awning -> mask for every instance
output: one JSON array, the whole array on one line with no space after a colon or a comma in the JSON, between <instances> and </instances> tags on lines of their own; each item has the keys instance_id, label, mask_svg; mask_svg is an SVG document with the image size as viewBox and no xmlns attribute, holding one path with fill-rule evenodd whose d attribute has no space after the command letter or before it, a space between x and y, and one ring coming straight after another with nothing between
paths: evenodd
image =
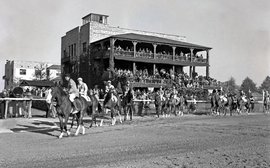
<instances>
[{"instance_id":1,"label":"awning","mask_svg":"<svg viewBox=\"0 0 270 168\"><path fill-rule=\"evenodd\" d=\"M54 86L54 83L51 81L44 80L38 81L24 80L20 83L20 86L29 86L44 87L49 87Z\"/></svg>"}]
</instances>

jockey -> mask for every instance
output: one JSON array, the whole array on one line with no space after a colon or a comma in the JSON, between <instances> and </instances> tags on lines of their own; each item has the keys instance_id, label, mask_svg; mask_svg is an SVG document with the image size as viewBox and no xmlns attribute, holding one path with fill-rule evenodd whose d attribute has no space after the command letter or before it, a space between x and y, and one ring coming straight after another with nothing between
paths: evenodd
<instances>
[{"instance_id":1,"label":"jockey","mask_svg":"<svg viewBox=\"0 0 270 168\"><path fill-rule=\"evenodd\" d=\"M130 90L130 82L128 80L127 83L124 88L125 88L124 92L124 96L128 95L127 94Z\"/></svg>"},{"instance_id":2,"label":"jockey","mask_svg":"<svg viewBox=\"0 0 270 168\"><path fill-rule=\"evenodd\" d=\"M105 87L105 94L104 98L106 98L109 91L110 91L112 98L113 101L117 101L117 99L115 95L116 93L115 87L112 85L110 79L109 81L108 79L107 84Z\"/></svg>"},{"instance_id":3,"label":"jockey","mask_svg":"<svg viewBox=\"0 0 270 168\"><path fill-rule=\"evenodd\" d=\"M159 91L159 95L162 101L163 99L164 101L164 91L162 90L162 86L161 86Z\"/></svg>"},{"instance_id":4,"label":"jockey","mask_svg":"<svg viewBox=\"0 0 270 168\"><path fill-rule=\"evenodd\" d=\"M78 88L80 96L83 96L81 97L85 98L86 101L90 101L90 97L87 95L88 89L88 87L86 83L84 83L82 78L80 77L77 79L79 84L78 83Z\"/></svg>"},{"instance_id":5,"label":"jockey","mask_svg":"<svg viewBox=\"0 0 270 168\"><path fill-rule=\"evenodd\" d=\"M68 86L67 91L69 95L69 99L72 103L74 107L74 112L73 110L72 114L78 113L78 108L76 104L75 102L74 104L74 99L77 97L79 97L79 90L77 88L76 84L73 79L71 79L69 74L67 74L65 75L65 79L68 83Z\"/></svg>"},{"instance_id":6,"label":"jockey","mask_svg":"<svg viewBox=\"0 0 270 168\"><path fill-rule=\"evenodd\" d=\"M107 84L105 87L105 91L107 94L110 90L114 90L114 86L112 85L110 79L109 81L108 79Z\"/></svg>"},{"instance_id":7,"label":"jockey","mask_svg":"<svg viewBox=\"0 0 270 168\"><path fill-rule=\"evenodd\" d=\"M177 91L175 86L173 86L172 93L173 96L176 100L178 93L178 91Z\"/></svg>"},{"instance_id":8,"label":"jockey","mask_svg":"<svg viewBox=\"0 0 270 168\"><path fill-rule=\"evenodd\" d=\"M242 99L246 104L247 100L247 99L244 91L242 89L240 92L240 95Z\"/></svg>"}]
</instances>

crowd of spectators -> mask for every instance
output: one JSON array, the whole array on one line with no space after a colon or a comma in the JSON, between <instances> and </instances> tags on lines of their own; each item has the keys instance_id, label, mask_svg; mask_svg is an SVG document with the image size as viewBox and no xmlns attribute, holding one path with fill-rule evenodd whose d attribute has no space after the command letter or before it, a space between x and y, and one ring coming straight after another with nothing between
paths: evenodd
<instances>
[{"instance_id":1,"label":"crowd of spectators","mask_svg":"<svg viewBox=\"0 0 270 168\"><path fill-rule=\"evenodd\" d=\"M204 59L202 54L199 55L199 54L194 55L192 61L191 58L191 54L189 53L177 52L175 55L175 60L178 61L183 61L202 62L206 62L206 59ZM152 59L154 58L154 54L152 50L148 48L139 48L135 56L141 58L145 58ZM124 56L128 56L133 57L134 55L133 53L134 49L133 47L129 48L130 47L126 47L126 49L124 49L120 46L118 46L114 48L116 54L119 55ZM158 51L156 54L156 58L159 59L164 60L169 59L173 60L173 56L172 52L164 51Z\"/></svg>"},{"instance_id":2,"label":"crowd of spectators","mask_svg":"<svg viewBox=\"0 0 270 168\"><path fill-rule=\"evenodd\" d=\"M198 76L197 74L193 74L193 78L188 75L188 74L183 72L181 73L174 73L172 69L171 68L168 72L164 69L160 69L162 70L155 69L154 73L151 75L149 74L147 69L141 70L136 70L135 74L133 72L129 70L115 69L115 73L116 77L124 77L128 78L128 80L132 82L147 83L154 83L169 84L173 84L181 88L202 88L205 86L219 86L220 82L210 77L202 76Z\"/></svg>"}]
</instances>

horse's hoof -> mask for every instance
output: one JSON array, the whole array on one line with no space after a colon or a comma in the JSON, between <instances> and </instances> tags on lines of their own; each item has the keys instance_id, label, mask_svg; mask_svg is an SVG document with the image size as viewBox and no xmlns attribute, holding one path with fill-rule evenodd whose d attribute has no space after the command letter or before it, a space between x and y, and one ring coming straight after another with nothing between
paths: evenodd
<instances>
[{"instance_id":1,"label":"horse's hoof","mask_svg":"<svg viewBox=\"0 0 270 168\"><path fill-rule=\"evenodd\" d=\"M82 127L82 135L85 135L85 129L86 128Z\"/></svg>"},{"instance_id":2,"label":"horse's hoof","mask_svg":"<svg viewBox=\"0 0 270 168\"><path fill-rule=\"evenodd\" d=\"M61 133L58 138L61 139L63 138L63 134L65 133Z\"/></svg>"},{"instance_id":3,"label":"horse's hoof","mask_svg":"<svg viewBox=\"0 0 270 168\"><path fill-rule=\"evenodd\" d=\"M67 132L67 136L70 136L70 132L68 130Z\"/></svg>"}]
</instances>

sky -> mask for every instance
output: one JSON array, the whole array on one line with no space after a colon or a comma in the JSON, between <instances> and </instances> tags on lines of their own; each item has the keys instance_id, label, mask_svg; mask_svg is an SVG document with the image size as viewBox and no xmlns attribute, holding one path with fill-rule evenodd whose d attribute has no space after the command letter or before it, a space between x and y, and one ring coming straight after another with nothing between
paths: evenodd
<instances>
[{"instance_id":1,"label":"sky","mask_svg":"<svg viewBox=\"0 0 270 168\"><path fill-rule=\"evenodd\" d=\"M0 69L3 69L3 61L8 60L17 60L40 61L51 62L60 64L61 52L61 37L68 31L76 27L81 25L81 18L90 13L97 13L109 15L108 23L112 26L117 26L126 28L173 34L187 37L187 42L208 46L213 48L210 52L210 76L222 81L226 81L231 77L235 78L237 84L241 84L244 78L250 77L259 87L267 75L270 75L270 0L173 0L84 0L0 0ZM3 75L0 74L1 80Z\"/></svg>"}]
</instances>

